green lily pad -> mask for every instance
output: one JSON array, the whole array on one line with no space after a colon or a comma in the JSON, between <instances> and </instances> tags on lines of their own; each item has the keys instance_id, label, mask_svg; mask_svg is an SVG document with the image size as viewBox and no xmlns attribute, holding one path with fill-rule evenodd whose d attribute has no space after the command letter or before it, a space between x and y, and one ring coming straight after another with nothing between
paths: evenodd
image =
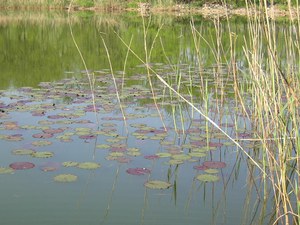
<instances>
[{"instance_id":1,"label":"green lily pad","mask_svg":"<svg viewBox=\"0 0 300 225\"><path fill-rule=\"evenodd\" d=\"M172 185L170 183L158 180L151 180L153 181L149 181L144 184L145 186L146 187L152 189L167 189L171 187Z\"/></svg>"},{"instance_id":2,"label":"green lily pad","mask_svg":"<svg viewBox=\"0 0 300 225\"><path fill-rule=\"evenodd\" d=\"M172 155L172 158L176 160L188 160L192 157L189 155L182 154L178 154L176 155Z\"/></svg>"},{"instance_id":3,"label":"green lily pad","mask_svg":"<svg viewBox=\"0 0 300 225\"><path fill-rule=\"evenodd\" d=\"M52 152L45 151L43 152L35 152L31 154L32 157L39 158L48 158L53 157L54 153Z\"/></svg>"},{"instance_id":4,"label":"green lily pad","mask_svg":"<svg viewBox=\"0 0 300 225\"><path fill-rule=\"evenodd\" d=\"M128 151L127 154L128 155L136 157L136 156L140 156L142 154L139 152Z\"/></svg>"},{"instance_id":5,"label":"green lily pad","mask_svg":"<svg viewBox=\"0 0 300 225\"><path fill-rule=\"evenodd\" d=\"M177 165L182 164L185 162L183 160L177 159L170 159L168 163L167 161L167 164L172 165Z\"/></svg>"},{"instance_id":6,"label":"green lily pad","mask_svg":"<svg viewBox=\"0 0 300 225\"><path fill-rule=\"evenodd\" d=\"M8 168L6 167L0 167L0 174L13 174L15 170L9 167Z\"/></svg>"},{"instance_id":7,"label":"green lily pad","mask_svg":"<svg viewBox=\"0 0 300 225\"><path fill-rule=\"evenodd\" d=\"M59 182L73 182L77 180L77 176L76 175L68 174L62 174L58 175L54 177L54 181Z\"/></svg>"},{"instance_id":8,"label":"green lily pad","mask_svg":"<svg viewBox=\"0 0 300 225\"><path fill-rule=\"evenodd\" d=\"M124 156L124 153L122 152L111 152L109 155L113 157L119 157Z\"/></svg>"},{"instance_id":9,"label":"green lily pad","mask_svg":"<svg viewBox=\"0 0 300 225\"><path fill-rule=\"evenodd\" d=\"M78 162L70 161L65 161L67 162L63 162L62 165L65 167L74 167L78 165L79 163Z\"/></svg>"},{"instance_id":10,"label":"green lily pad","mask_svg":"<svg viewBox=\"0 0 300 225\"><path fill-rule=\"evenodd\" d=\"M171 157L172 155L169 153L163 152L159 152L161 153L157 153L155 154L161 158L167 157Z\"/></svg>"},{"instance_id":11,"label":"green lily pad","mask_svg":"<svg viewBox=\"0 0 300 225\"><path fill-rule=\"evenodd\" d=\"M31 149L14 149L16 150L12 150L12 154L17 155L30 155L34 153L35 153L35 151Z\"/></svg>"},{"instance_id":12,"label":"green lily pad","mask_svg":"<svg viewBox=\"0 0 300 225\"><path fill-rule=\"evenodd\" d=\"M209 174L201 174L197 176L196 179L200 181L207 182L214 182L219 181L219 177L215 175Z\"/></svg>"},{"instance_id":13,"label":"green lily pad","mask_svg":"<svg viewBox=\"0 0 300 225\"><path fill-rule=\"evenodd\" d=\"M204 170L206 173L211 174L215 174L219 173L219 170L217 169L208 169Z\"/></svg>"},{"instance_id":14,"label":"green lily pad","mask_svg":"<svg viewBox=\"0 0 300 225\"><path fill-rule=\"evenodd\" d=\"M112 143L116 143L121 141L121 139L115 138L114 139L110 138L111 139L106 139L106 141Z\"/></svg>"},{"instance_id":15,"label":"green lily pad","mask_svg":"<svg viewBox=\"0 0 300 225\"><path fill-rule=\"evenodd\" d=\"M93 162L85 162L83 163L79 163L76 167L83 169L95 169L100 168L101 165L97 163Z\"/></svg>"},{"instance_id":16,"label":"green lily pad","mask_svg":"<svg viewBox=\"0 0 300 225\"><path fill-rule=\"evenodd\" d=\"M138 148L128 148L127 151L132 152L139 152L141 150Z\"/></svg>"},{"instance_id":17,"label":"green lily pad","mask_svg":"<svg viewBox=\"0 0 300 225\"><path fill-rule=\"evenodd\" d=\"M31 143L32 145L37 146L45 146L53 144L51 143L53 142L42 140L40 141L35 141Z\"/></svg>"},{"instance_id":18,"label":"green lily pad","mask_svg":"<svg viewBox=\"0 0 300 225\"><path fill-rule=\"evenodd\" d=\"M110 145L104 144L100 144L95 146L97 147L95 148L106 149L110 148Z\"/></svg>"},{"instance_id":19,"label":"green lily pad","mask_svg":"<svg viewBox=\"0 0 300 225\"><path fill-rule=\"evenodd\" d=\"M207 154L202 152L191 152L187 154L192 157L200 157L198 158L203 157L207 156Z\"/></svg>"}]
</instances>

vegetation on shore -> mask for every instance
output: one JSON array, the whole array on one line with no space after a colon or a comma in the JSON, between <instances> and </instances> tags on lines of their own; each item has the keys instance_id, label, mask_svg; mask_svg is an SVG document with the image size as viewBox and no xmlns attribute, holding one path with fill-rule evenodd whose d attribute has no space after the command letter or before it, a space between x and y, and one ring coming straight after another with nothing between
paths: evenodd
<instances>
[{"instance_id":1,"label":"vegetation on shore","mask_svg":"<svg viewBox=\"0 0 300 225\"><path fill-rule=\"evenodd\" d=\"M245 8L250 5L254 7L258 7L265 5L269 8L273 6L282 11L288 11L292 7L298 7L298 0L269 0L263 1L257 0L251 1L227 0L229 1L217 0L128 0L124 1L118 0L52 0L5 0L0 2L0 9L36 9L40 8L49 9L66 9L72 4L72 9L77 10L104 10L108 11L119 10L132 10L139 9L142 7L150 7L157 11L171 10L172 11L191 11L195 12L202 8L210 8L214 9L221 6L228 9L234 9Z\"/></svg>"}]
</instances>

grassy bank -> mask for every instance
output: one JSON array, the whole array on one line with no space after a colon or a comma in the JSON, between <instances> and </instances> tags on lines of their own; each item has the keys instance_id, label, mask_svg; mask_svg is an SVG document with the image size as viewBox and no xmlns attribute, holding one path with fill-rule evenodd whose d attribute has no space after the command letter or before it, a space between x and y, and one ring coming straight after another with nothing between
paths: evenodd
<instances>
[{"instance_id":1,"label":"grassy bank","mask_svg":"<svg viewBox=\"0 0 300 225\"><path fill-rule=\"evenodd\" d=\"M260 1L256 0L251 2L231 0L228 1L196 0L140 0L142 1L134 0L123 1L119 0L43 0L5 0L0 2L0 9L4 10L23 9L33 10L38 9L67 9L71 6L72 10L86 10L103 11L136 10L144 12L167 12L196 13L206 15L219 15L223 16L227 14L240 15L247 16L247 10L251 4L251 10L255 11L265 10L276 16L288 16L292 14L295 18L297 15L298 0L287 0Z\"/></svg>"}]
</instances>

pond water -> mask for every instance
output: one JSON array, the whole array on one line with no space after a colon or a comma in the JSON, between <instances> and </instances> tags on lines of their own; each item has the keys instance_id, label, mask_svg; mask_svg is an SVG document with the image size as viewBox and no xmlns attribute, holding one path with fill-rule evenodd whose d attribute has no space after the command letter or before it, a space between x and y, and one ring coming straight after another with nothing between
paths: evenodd
<instances>
[{"instance_id":1,"label":"pond water","mask_svg":"<svg viewBox=\"0 0 300 225\"><path fill-rule=\"evenodd\" d=\"M88 224L156 225L179 224L267 224L272 216L271 200L265 206L259 197L262 191L258 172L247 158L225 135L212 125L185 101L169 89L154 75L154 71L210 118L232 137L248 138L252 135L250 122L239 110L234 101L232 76L226 67L215 66L215 57L210 46L216 46L216 32L222 32L222 43L225 59L229 47L226 21L219 21L197 17L192 18L207 42L201 50L203 68L199 68L190 25L191 17L168 17L156 16L143 20L138 14L97 14L79 12L68 20L64 13L12 12L2 12L0 16L0 89L0 141L1 223L7 225L23 224L63 225ZM246 21L240 18L234 18L230 21L231 31L237 35L236 46L237 65L241 70L246 63L241 46L246 36ZM120 38L125 41L141 59L145 59L145 39L148 51L153 47L149 61L152 69L148 75L146 66L128 50ZM68 21L87 66L86 70L72 39ZM252 142L243 140L242 145L250 152L260 147ZM226 82L223 91L216 88L216 83ZM107 47L112 65L111 70L103 42ZM18 168L13 162L31 162ZM278 29L285 29L285 24L278 24ZM144 26L148 27L146 40L144 33ZM202 91L201 81L208 88ZM59 180L62 174L72 174ZM223 94L226 101L219 101ZM33 164L34 168L26 168Z\"/></svg>"}]
</instances>

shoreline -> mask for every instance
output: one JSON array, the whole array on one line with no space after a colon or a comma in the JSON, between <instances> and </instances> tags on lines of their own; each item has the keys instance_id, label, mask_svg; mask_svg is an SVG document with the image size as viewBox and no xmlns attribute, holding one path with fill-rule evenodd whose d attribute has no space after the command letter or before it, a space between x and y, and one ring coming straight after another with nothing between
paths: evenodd
<instances>
[{"instance_id":1,"label":"shoreline","mask_svg":"<svg viewBox=\"0 0 300 225\"><path fill-rule=\"evenodd\" d=\"M272 19L283 18L292 20L300 18L300 8L293 7L289 10L290 9L284 9L276 5L267 8L267 10L262 10L258 8L235 8L228 6L228 7L220 5L214 4L205 5L201 7L195 7L184 4L179 4L172 6L160 7L162 6L152 6L148 3L141 3L135 8L131 8L123 7L119 5L115 5L99 7L83 7L73 6L70 10L71 12L82 11L107 12L114 12L118 13L127 12L138 12L143 16L147 16L151 14L166 14L180 16L191 15L201 15L204 17L208 17L212 18L221 17L242 16L247 17L258 16L263 14L267 17ZM18 7L0 7L0 11L4 11L33 10L31 11L40 10L62 10L66 11L70 9L67 7L43 7L22 6Z\"/></svg>"}]
</instances>

